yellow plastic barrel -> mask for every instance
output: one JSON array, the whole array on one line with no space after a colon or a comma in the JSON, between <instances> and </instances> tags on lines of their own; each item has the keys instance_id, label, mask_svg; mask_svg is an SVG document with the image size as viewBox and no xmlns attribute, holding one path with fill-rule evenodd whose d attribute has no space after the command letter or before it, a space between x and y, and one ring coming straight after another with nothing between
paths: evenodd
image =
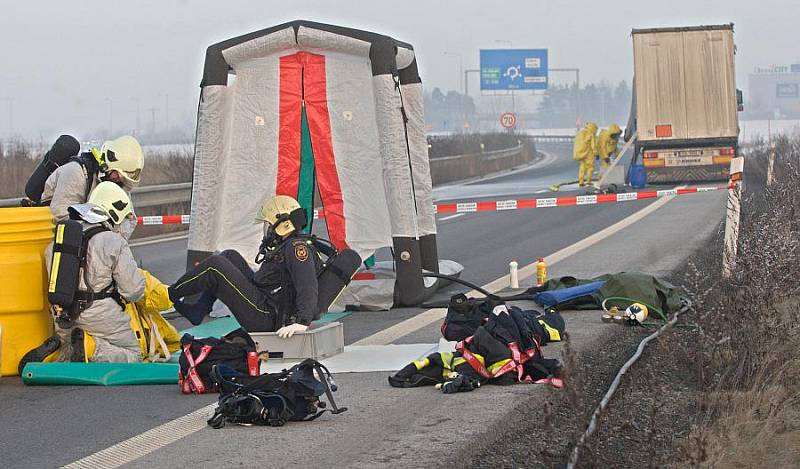
<instances>
[{"instance_id":1,"label":"yellow plastic barrel","mask_svg":"<svg viewBox=\"0 0 800 469\"><path fill-rule=\"evenodd\" d=\"M46 297L47 280L48 276L44 256L46 248L53 238L54 222L48 207L20 207L18 208L0 208L0 324L3 330L0 357L0 374L5 375L16 375L18 364L23 355L40 344L53 333L53 326Z\"/></svg>"}]
</instances>

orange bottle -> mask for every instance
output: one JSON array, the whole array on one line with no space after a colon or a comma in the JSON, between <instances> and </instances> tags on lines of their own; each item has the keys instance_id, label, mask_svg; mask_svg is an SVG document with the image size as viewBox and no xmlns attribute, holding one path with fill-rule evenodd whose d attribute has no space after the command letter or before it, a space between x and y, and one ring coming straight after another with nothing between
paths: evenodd
<instances>
[{"instance_id":1,"label":"orange bottle","mask_svg":"<svg viewBox=\"0 0 800 469\"><path fill-rule=\"evenodd\" d=\"M536 265L536 270L537 286L542 286L547 280L547 270L546 265L544 261L544 258L540 257Z\"/></svg>"}]
</instances>

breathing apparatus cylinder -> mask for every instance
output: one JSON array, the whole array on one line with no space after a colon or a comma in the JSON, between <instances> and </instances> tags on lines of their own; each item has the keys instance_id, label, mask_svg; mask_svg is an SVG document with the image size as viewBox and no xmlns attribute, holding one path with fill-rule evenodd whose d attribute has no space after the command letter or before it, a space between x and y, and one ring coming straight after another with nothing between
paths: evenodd
<instances>
[{"instance_id":1,"label":"breathing apparatus cylinder","mask_svg":"<svg viewBox=\"0 0 800 469\"><path fill-rule=\"evenodd\" d=\"M54 172L56 168L66 163L80 152L80 143L73 137L69 135L61 135L47 152L28 180L25 187L25 195L32 201L36 203L41 202L41 197L44 190L45 183L49 176Z\"/></svg>"}]
</instances>

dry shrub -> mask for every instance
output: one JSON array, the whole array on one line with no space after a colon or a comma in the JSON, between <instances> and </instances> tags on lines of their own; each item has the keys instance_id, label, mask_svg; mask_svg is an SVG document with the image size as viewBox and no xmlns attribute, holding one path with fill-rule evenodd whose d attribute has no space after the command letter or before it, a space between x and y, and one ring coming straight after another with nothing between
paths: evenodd
<instances>
[{"instance_id":1,"label":"dry shrub","mask_svg":"<svg viewBox=\"0 0 800 469\"><path fill-rule=\"evenodd\" d=\"M703 395L699 407L702 411L696 420L697 425L683 446L681 455L686 465L709 467L800 467L800 371L798 313L800 300L800 240L797 217L800 206L797 196L800 185L800 137L776 139L775 184L767 188L765 182L769 147L763 142L756 143L746 155L744 195L738 256L732 278L722 279L719 253L710 252L690 266L687 287L692 292L701 339L694 357L703 387L712 391Z\"/></svg>"},{"instance_id":2,"label":"dry shrub","mask_svg":"<svg viewBox=\"0 0 800 469\"><path fill-rule=\"evenodd\" d=\"M18 139L12 139L4 142L0 140L0 198L8 198L19 197L23 195L25 183L40 161L40 155L38 149L30 142Z\"/></svg>"},{"instance_id":3,"label":"dry shrub","mask_svg":"<svg viewBox=\"0 0 800 469\"><path fill-rule=\"evenodd\" d=\"M146 150L145 159L145 168L142 173L142 185L152 185L183 182L191 182L193 174L193 149L189 146L178 145L173 149L158 151L150 150Z\"/></svg>"}]
</instances>

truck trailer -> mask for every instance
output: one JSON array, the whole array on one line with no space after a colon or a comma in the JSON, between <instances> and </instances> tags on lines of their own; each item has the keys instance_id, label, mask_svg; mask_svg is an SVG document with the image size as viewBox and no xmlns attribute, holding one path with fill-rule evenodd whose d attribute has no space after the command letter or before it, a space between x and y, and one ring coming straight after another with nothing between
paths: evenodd
<instances>
[{"instance_id":1,"label":"truck trailer","mask_svg":"<svg viewBox=\"0 0 800 469\"><path fill-rule=\"evenodd\" d=\"M741 109L741 93L736 89L735 77L733 23L722 25L643 29L633 29L634 75L633 98L625 139L630 139L636 130L634 161L642 160L649 182L711 181L728 179L729 165L738 150L738 113Z\"/></svg>"}]
</instances>

